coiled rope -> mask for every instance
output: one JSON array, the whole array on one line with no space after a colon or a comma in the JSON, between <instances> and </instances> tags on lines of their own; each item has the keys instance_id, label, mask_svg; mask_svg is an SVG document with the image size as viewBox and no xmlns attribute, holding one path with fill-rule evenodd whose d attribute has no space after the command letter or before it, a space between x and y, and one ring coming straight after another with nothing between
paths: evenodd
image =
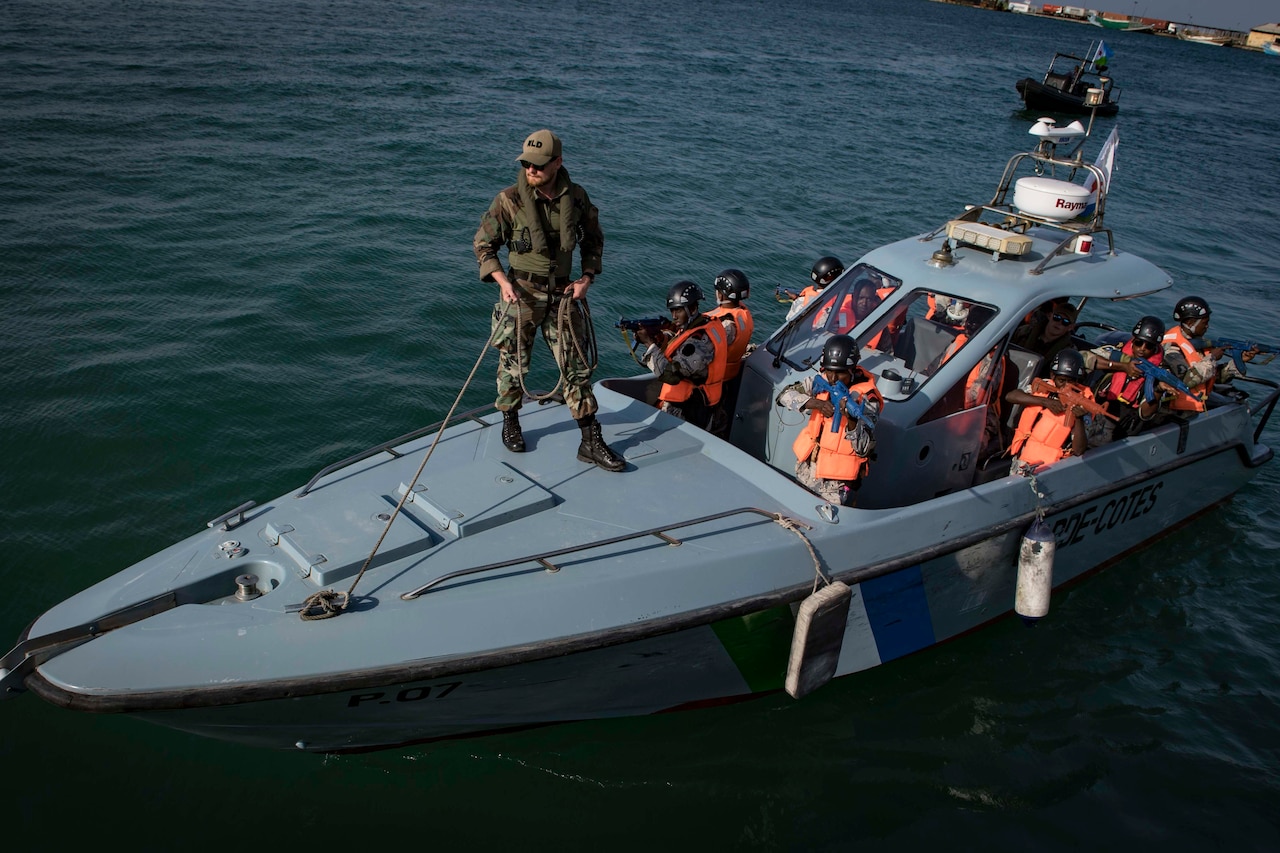
<instances>
[{"instance_id":1,"label":"coiled rope","mask_svg":"<svg viewBox=\"0 0 1280 853\"><path fill-rule=\"evenodd\" d=\"M590 373L598 366L598 351L590 309L585 297L578 299L570 297L562 297L556 312L556 328L559 351L543 338L557 366L559 375L556 384L551 391L541 395L531 392L525 385L525 371L519 370L519 384L523 394L533 400L543 403L554 398L566 381L565 376L571 358L576 356L578 363ZM521 321L517 310L515 321L518 353L523 351L523 333L525 324ZM583 338L579 338L577 328L573 321L575 312L582 318ZM566 340L572 344L572 349L565 345Z\"/></svg>"}]
</instances>

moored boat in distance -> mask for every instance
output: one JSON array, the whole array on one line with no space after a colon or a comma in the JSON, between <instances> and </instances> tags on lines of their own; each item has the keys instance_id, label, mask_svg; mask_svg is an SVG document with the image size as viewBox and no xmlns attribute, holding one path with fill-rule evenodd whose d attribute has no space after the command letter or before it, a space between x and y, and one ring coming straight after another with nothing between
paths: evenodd
<instances>
[{"instance_id":1,"label":"moored boat in distance","mask_svg":"<svg viewBox=\"0 0 1280 853\"><path fill-rule=\"evenodd\" d=\"M1229 46L1234 40L1231 35L1216 34L1200 31L1180 29L1177 33L1177 37L1181 40L1202 44L1217 46Z\"/></svg>"},{"instance_id":2,"label":"moored boat in distance","mask_svg":"<svg viewBox=\"0 0 1280 853\"><path fill-rule=\"evenodd\" d=\"M1088 21L1095 26L1111 30L1131 32L1150 32L1154 31L1154 25L1128 19L1122 20L1107 18L1100 14L1090 11Z\"/></svg>"},{"instance_id":3,"label":"moored boat in distance","mask_svg":"<svg viewBox=\"0 0 1280 853\"><path fill-rule=\"evenodd\" d=\"M1272 43L1265 43L1262 49L1265 54L1275 56L1280 56L1280 44Z\"/></svg>"},{"instance_id":4,"label":"moored boat in distance","mask_svg":"<svg viewBox=\"0 0 1280 853\"><path fill-rule=\"evenodd\" d=\"M788 688L794 695L953 638L1012 612L1024 532L1048 592L1155 540L1234 496L1273 455L1259 439L1280 389L1263 381L1218 398L1207 412L1068 457L1029 479L1009 475L1009 458L982 440L990 417L998 419L1004 440L1016 413L1000 409L1001 390L1037 373L1041 357L1010 342L1023 317L1051 299L1070 298L1077 308L1164 291L1172 282L1158 266L1119 248L1105 218L1109 170L1082 162L1083 127L1035 124L1033 149L1010 158L989 201L958 207L932 230L870 251L747 358L727 441L655 409L652 377L607 378L596 386L605 438L629 463L625 473L609 473L574 458L580 431L561 403L525 409L527 453L506 451L497 412L480 411L381 444L322 470L298 491L221 513L201 531L50 608L0 661L0 694L29 692L66 709L125 714L204 736L271 748L349 751L532 726L694 708ZM828 503L795 481L792 444L805 424L775 405L780 391L810 374L826 339L836 333L853 335L886 401L876 428L878 454L852 508ZM843 585L840 620L822 642L802 631L807 602ZM859 287L874 287L881 304L856 319L843 306ZM970 395L972 375L999 364L1005 380L981 395ZM964 305L964 331L936 319L939 305ZM346 605L325 613L314 604L346 595Z\"/></svg>"},{"instance_id":5,"label":"moored boat in distance","mask_svg":"<svg viewBox=\"0 0 1280 853\"><path fill-rule=\"evenodd\" d=\"M1072 54L1059 52L1054 55L1046 72L1040 80L1027 77L1016 82L1015 87L1028 110L1063 114L1113 116L1118 113L1121 89L1115 86L1112 78L1098 69L1093 60ZM1097 90L1101 96L1092 96L1089 90ZM1094 107L1093 100L1097 97L1102 98Z\"/></svg>"}]
</instances>

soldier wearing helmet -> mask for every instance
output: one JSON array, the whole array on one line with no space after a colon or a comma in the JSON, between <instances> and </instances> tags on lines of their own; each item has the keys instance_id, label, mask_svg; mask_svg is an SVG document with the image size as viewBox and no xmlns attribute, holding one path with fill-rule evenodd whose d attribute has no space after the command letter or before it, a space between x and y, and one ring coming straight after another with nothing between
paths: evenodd
<instances>
[{"instance_id":1,"label":"soldier wearing helmet","mask_svg":"<svg viewBox=\"0 0 1280 853\"><path fill-rule=\"evenodd\" d=\"M1084 409L1077 405L1070 409L1053 393L1046 395L1032 393L1030 380L1006 395L1006 401L1023 407L1009 450L1014 457L1010 473L1016 475L1036 473L1068 455L1081 456L1088 447ZM1077 349L1067 348L1058 352L1050 363L1049 370L1052 383L1056 388L1070 390L1092 402L1093 394L1082 383L1086 376L1083 356Z\"/></svg>"},{"instance_id":2,"label":"soldier wearing helmet","mask_svg":"<svg viewBox=\"0 0 1280 853\"><path fill-rule=\"evenodd\" d=\"M1199 296L1187 296L1176 304L1173 314L1178 323L1167 331L1163 338L1164 359L1167 368L1193 390L1193 395L1175 393L1169 406L1174 412L1186 417L1205 411L1209 394L1216 382L1226 382L1242 374L1230 359L1221 365L1217 364L1226 351L1221 347L1207 347L1202 340L1207 331L1211 312L1208 303ZM1243 362L1251 361L1257 354L1257 349L1241 353Z\"/></svg>"},{"instance_id":3,"label":"soldier wearing helmet","mask_svg":"<svg viewBox=\"0 0 1280 853\"><path fill-rule=\"evenodd\" d=\"M786 317L788 321L801 313L814 297L840 276L845 270L843 263L837 258L833 256L823 256L814 263L810 273L810 277L813 284L804 289L796 296Z\"/></svg>"},{"instance_id":4,"label":"soldier wearing helmet","mask_svg":"<svg viewBox=\"0 0 1280 853\"><path fill-rule=\"evenodd\" d=\"M673 322L673 331L669 339L664 333L641 329L636 332L636 339L647 347L640 358L662 383L658 400L661 409L705 429L709 428L721 402L729 355L729 337L724 324L699 311L704 297L701 287L690 280L680 280L669 289L667 304Z\"/></svg>"},{"instance_id":5,"label":"soldier wearing helmet","mask_svg":"<svg viewBox=\"0 0 1280 853\"><path fill-rule=\"evenodd\" d=\"M1090 446L1096 446L1131 435L1156 424L1160 414L1160 404L1164 393L1173 391L1160 383L1154 384L1155 399L1147 399L1145 377L1137 368L1136 361L1144 360L1157 367L1163 366L1162 342L1165 332L1165 323L1157 317L1149 315L1140 318L1133 327L1129 341L1120 346L1103 344L1083 354L1086 371L1104 371L1104 375L1095 386L1095 395L1119 421L1096 417L1087 427Z\"/></svg>"},{"instance_id":6,"label":"soldier wearing helmet","mask_svg":"<svg viewBox=\"0 0 1280 853\"><path fill-rule=\"evenodd\" d=\"M722 271L715 277L714 286L718 307L706 312L709 317L720 320L725 326L729 346L726 376L721 412L725 414L718 429L711 430L723 436L727 436L727 429L731 422L730 416L735 408L743 359L747 355L754 329L754 321L750 310L744 302L750 295L750 286L746 274L737 269L731 268Z\"/></svg>"},{"instance_id":7,"label":"soldier wearing helmet","mask_svg":"<svg viewBox=\"0 0 1280 853\"><path fill-rule=\"evenodd\" d=\"M856 342L849 335L837 334L826 340L818 366L822 382L814 374L785 388L778 397L777 404L793 411L808 412L809 419L792 445L797 459L796 479L830 503L852 506L858 489L874 454L875 444L874 427L883 406L883 399L871 375L858 365L859 353ZM837 426L837 405L839 409L839 422Z\"/></svg>"}]
</instances>

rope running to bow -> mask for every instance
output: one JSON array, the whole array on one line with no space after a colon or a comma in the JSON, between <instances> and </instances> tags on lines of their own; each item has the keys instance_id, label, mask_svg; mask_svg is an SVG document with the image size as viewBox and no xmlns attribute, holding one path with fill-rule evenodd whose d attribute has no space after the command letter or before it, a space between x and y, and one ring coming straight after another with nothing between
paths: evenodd
<instances>
[{"instance_id":1,"label":"rope running to bow","mask_svg":"<svg viewBox=\"0 0 1280 853\"><path fill-rule=\"evenodd\" d=\"M411 494L436 447L502 325L511 312L511 303L503 302L503 314L486 341L469 374L444 419L418 469L385 525L383 530L347 591L322 590L312 594L304 601L300 613L301 620L310 621L331 618L346 610L356 587L379 550L394 522ZM556 386L548 394L540 396L531 394L524 385L524 374L519 374L522 392L535 400L543 401L551 398L563 383L566 364L570 355L576 355L581 363L594 370L598 359L589 307L584 299L562 299L557 314L557 328L559 341L571 340L573 348L572 353L566 353L562 342L559 353L549 345L560 373ZM580 311L584 320L585 342L579 338L572 320L574 311ZM519 321L517 309L517 347L521 342L522 325Z\"/></svg>"}]
</instances>

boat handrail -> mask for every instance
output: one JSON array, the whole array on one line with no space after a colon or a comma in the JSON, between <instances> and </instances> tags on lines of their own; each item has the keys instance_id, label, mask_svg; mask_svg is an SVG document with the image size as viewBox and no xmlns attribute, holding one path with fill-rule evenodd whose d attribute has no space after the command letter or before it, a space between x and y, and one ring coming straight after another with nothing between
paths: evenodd
<instances>
[{"instance_id":1,"label":"boat handrail","mask_svg":"<svg viewBox=\"0 0 1280 853\"><path fill-rule=\"evenodd\" d=\"M411 591L401 594L400 599L407 601L414 600L435 586L456 578L526 563L538 562L549 572L558 572L560 567L549 561L553 558L596 548L603 547L651 536L664 540L670 546L680 546L682 541L666 534L671 531L741 514L757 514L779 524L784 520L791 525L810 530L813 526L777 512L754 507L742 507L709 515L667 524L618 536L539 553L446 573Z\"/></svg>"},{"instance_id":2,"label":"boat handrail","mask_svg":"<svg viewBox=\"0 0 1280 853\"><path fill-rule=\"evenodd\" d=\"M1257 408L1252 412L1263 411L1263 414L1253 434L1253 440L1255 444L1259 443L1261 434L1269 419L1280 397L1280 383L1264 379L1240 375L1231 378L1231 385L1242 381L1266 386L1272 389L1270 393L1261 400Z\"/></svg>"},{"instance_id":3,"label":"boat handrail","mask_svg":"<svg viewBox=\"0 0 1280 853\"><path fill-rule=\"evenodd\" d=\"M0 659L0 700L24 691L23 682L33 668L47 660L110 631L127 626L178 606L177 593L171 590L138 603L124 607L98 617L88 622L35 637L24 636L20 642Z\"/></svg>"},{"instance_id":4,"label":"boat handrail","mask_svg":"<svg viewBox=\"0 0 1280 853\"><path fill-rule=\"evenodd\" d=\"M398 453L395 448L402 444L437 430L443 425L444 421L440 421L434 424L416 429L410 432L324 467L311 478L294 497L299 498L306 496L320 479L334 471L363 460L382 452L387 452L394 458L400 458L403 454ZM479 417L479 413L492 411L492 406L481 406L458 415L457 420L464 419L471 420L483 426L491 425ZM235 514L234 509L231 514Z\"/></svg>"}]
</instances>

